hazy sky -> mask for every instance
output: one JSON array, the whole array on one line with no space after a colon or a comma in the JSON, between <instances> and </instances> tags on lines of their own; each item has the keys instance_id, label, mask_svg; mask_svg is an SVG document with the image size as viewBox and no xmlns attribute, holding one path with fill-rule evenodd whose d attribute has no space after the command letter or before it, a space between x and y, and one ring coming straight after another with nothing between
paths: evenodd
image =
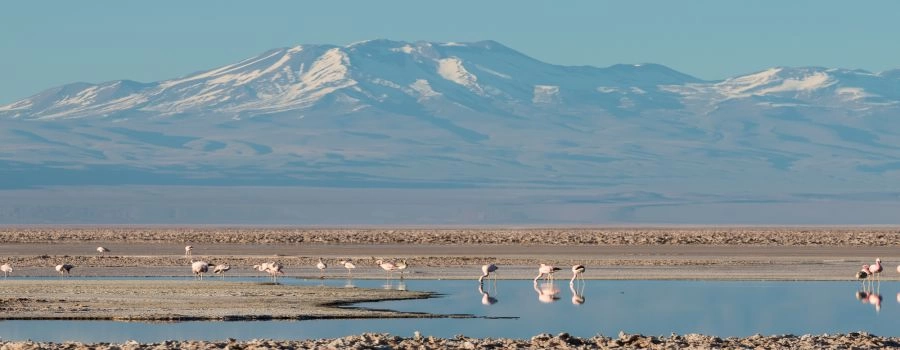
<instances>
[{"instance_id":1,"label":"hazy sky","mask_svg":"<svg viewBox=\"0 0 900 350\"><path fill-rule=\"evenodd\" d=\"M28 1L4 2L0 7L0 103L8 103L54 86L77 81L98 82L120 79L152 81L167 79L237 61L272 48L308 43L346 44L362 40L378 38L412 41L473 41L491 38L543 61L557 64L606 66L618 63L659 63L701 78L714 79L757 71L770 66L821 66L880 70L900 68L900 26L895 18L900 12L900 1L685 1L443 1L402 0L384 1L108 1Z\"/></svg>"}]
</instances>

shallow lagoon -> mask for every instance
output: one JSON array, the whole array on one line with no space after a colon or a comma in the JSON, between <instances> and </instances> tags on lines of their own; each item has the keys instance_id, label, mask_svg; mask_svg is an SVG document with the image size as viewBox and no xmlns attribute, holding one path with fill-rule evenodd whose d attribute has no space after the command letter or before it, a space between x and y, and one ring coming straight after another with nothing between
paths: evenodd
<instances>
[{"instance_id":1,"label":"shallow lagoon","mask_svg":"<svg viewBox=\"0 0 900 350\"><path fill-rule=\"evenodd\" d=\"M356 304L362 307L442 314L468 314L477 318L327 320L152 323L135 323L104 321L0 321L0 337L5 340L119 342L133 339L144 343L173 339L252 339L256 338L293 339L335 337L366 332L384 332L408 337L418 330L423 335L450 337L459 334L476 337L506 337L527 338L539 333L567 333L587 337L597 334L614 335L621 331L654 335L701 333L723 337L751 335L755 333L770 334L842 333L861 330L884 336L900 336L900 306L896 301L900 286L899 282L885 282L875 286L882 300L879 308L867 301L878 301L875 295L860 299L858 282L664 281L628 281L588 280L571 288L567 280L558 280L551 285L536 285L530 280L506 280L485 283L481 292L477 281L465 280L312 280L285 278L279 282L290 284L369 288L386 288L435 291L442 294L440 298ZM253 282L260 279L239 279Z\"/></svg>"}]
</instances>

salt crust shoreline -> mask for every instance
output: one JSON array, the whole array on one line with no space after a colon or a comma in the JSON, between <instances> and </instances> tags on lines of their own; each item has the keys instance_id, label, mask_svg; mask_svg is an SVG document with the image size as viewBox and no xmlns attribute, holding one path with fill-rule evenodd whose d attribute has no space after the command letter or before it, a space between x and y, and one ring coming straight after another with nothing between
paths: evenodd
<instances>
[{"instance_id":1,"label":"salt crust shoreline","mask_svg":"<svg viewBox=\"0 0 900 350\"><path fill-rule=\"evenodd\" d=\"M528 339L482 338L471 338L460 335L453 338L417 337L400 337L387 334L369 333L330 339L290 340L259 340L239 341L232 339L220 341L168 341L157 343L141 343L133 341L119 344L111 343L91 343L69 342L60 343L23 341L11 342L0 342L0 350L63 349L69 350L92 349L120 349L124 350L141 349L165 350L170 349L637 349L814 349L900 349L900 337L881 337L861 332L853 332L848 334L822 335L785 335L737 337L722 338L696 334L661 336L663 337L621 333L615 338L600 335L588 338L574 337L564 333L556 335L541 334Z\"/></svg>"}]
</instances>

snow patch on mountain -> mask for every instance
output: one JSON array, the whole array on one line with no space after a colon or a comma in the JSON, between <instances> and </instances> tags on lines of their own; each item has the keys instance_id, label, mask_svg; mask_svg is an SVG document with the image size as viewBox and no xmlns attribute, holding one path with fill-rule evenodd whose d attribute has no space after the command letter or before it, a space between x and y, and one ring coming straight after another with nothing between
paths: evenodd
<instances>
[{"instance_id":1,"label":"snow patch on mountain","mask_svg":"<svg viewBox=\"0 0 900 350\"><path fill-rule=\"evenodd\" d=\"M548 104L555 103L559 102L560 98L559 94L560 90L559 86L543 85L535 85L533 91L533 95L532 102L536 104Z\"/></svg>"},{"instance_id":2,"label":"snow patch on mountain","mask_svg":"<svg viewBox=\"0 0 900 350\"><path fill-rule=\"evenodd\" d=\"M440 96L441 94L437 92L433 89L428 81L423 79L417 79L414 83L410 84L410 88L414 90L418 95L418 97L423 98L427 98L431 97Z\"/></svg>"},{"instance_id":3,"label":"snow patch on mountain","mask_svg":"<svg viewBox=\"0 0 900 350\"><path fill-rule=\"evenodd\" d=\"M475 92L481 95L484 95L484 91L477 83L477 77L466 69L460 59L456 57L439 59L438 73L445 79L466 87Z\"/></svg>"}]
</instances>

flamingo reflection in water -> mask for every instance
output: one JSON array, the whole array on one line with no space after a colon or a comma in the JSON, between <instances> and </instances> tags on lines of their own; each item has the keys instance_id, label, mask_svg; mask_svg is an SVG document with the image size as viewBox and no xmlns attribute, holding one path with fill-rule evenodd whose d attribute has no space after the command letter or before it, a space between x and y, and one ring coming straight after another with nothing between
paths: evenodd
<instances>
[{"instance_id":1,"label":"flamingo reflection in water","mask_svg":"<svg viewBox=\"0 0 900 350\"><path fill-rule=\"evenodd\" d=\"M549 281L540 284L536 279L533 284L533 288L538 295L538 300L543 303L551 303L556 301L560 299L558 295L560 291L554 284L553 282Z\"/></svg>"},{"instance_id":2,"label":"flamingo reflection in water","mask_svg":"<svg viewBox=\"0 0 900 350\"><path fill-rule=\"evenodd\" d=\"M479 284L478 289L478 290L481 295L481 303L484 305L492 305L498 302L497 298L491 296L489 292L485 291L482 284ZM494 289L496 292L496 285Z\"/></svg>"},{"instance_id":3,"label":"flamingo reflection in water","mask_svg":"<svg viewBox=\"0 0 900 350\"><path fill-rule=\"evenodd\" d=\"M580 305L584 304L585 300L584 295L584 289L585 285L584 283L580 284L577 290L574 283L570 283L569 288L572 294L571 300L572 304L576 305Z\"/></svg>"},{"instance_id":4,"label":"flamingo reflection in water","mask_svg":"<svg viewBox=\"0 0 900 350\"><path fill-rule=\"evenodd\" d=\"M393 290L395 289L401 291L407 291L407 286L404 280L398 280L395 288L394 284L394 280L388 278L382 286L383 289L388 290Z\"/></svg>"},{"instance_id":5,"label":"flamingo reflection in water","mask_svg":"<svg viewBox=\"0 0 900 350\"><path fill-rule=\"evenodd\" d=\"M880 311L883 298L879 292L875 289L870 288L864 284L864 288L856 292L855 295L856 299L860 301L864 304L869 304L874 306L876 313ZM898 294L898 302L900 302L900 294Z\"/></svg>"}]
</instances>

